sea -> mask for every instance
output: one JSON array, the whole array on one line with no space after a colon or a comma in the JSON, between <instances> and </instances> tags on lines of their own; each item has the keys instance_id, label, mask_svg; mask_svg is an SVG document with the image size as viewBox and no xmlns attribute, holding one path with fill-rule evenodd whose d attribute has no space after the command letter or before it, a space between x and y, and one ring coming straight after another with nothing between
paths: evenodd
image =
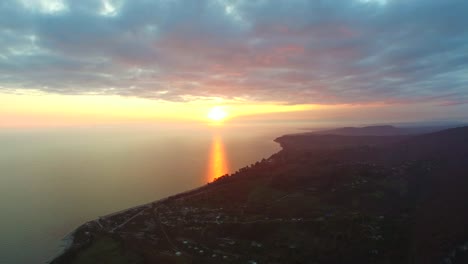
<instances>
[{"instance_id":1,"label":"sea","mask_svg":"<svg viewBox=\"0 0 468 264\"><path fill-rule=\"evenodd\" d=\"M0 129L0 264L24 264L47 263L66 247L68 234L81 224L107 214L153 201L184 191L201 186L224 174L230 173L279 151L281 147L273 141L276 137L289 133L303 132L300 124L268 125L152 124L125 125Z\"/></svg>"}]
</instances>

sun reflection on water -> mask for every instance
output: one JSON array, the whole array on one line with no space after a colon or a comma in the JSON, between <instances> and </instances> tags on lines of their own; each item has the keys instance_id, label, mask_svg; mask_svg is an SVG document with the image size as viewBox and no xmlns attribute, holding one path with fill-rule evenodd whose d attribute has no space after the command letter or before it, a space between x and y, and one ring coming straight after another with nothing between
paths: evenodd
<instances>
[{"instance_id":1,"label":"sun reflection on water","mask_svg":"<svg viewBox=\"0 0 468 264\"><path fill-rule=\"evenodd\" d=\"M222 176L228 173L229 169L223 142L221 137L217 134L213 136L211 149L210 153L209 166L208 177L208 181L210 182L221 176Z\"/></svg>"}]
</instances>

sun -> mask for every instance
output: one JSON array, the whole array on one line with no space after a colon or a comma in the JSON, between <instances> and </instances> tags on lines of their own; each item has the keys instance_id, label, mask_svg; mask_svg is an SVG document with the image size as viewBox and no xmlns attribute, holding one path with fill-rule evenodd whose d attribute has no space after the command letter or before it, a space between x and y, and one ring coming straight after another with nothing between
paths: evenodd
<instances>
[{"instance_id":1,"label":"sun","mask_svg":"<svg viewBox=\"0 0 468 264\"><path fill-rule=\"evenodd\" d=\"M225 119L228 115L224 110L222 107L216 106L209 111L207 117L213 121L221 121Z\"/></svg>"}]
</instances>

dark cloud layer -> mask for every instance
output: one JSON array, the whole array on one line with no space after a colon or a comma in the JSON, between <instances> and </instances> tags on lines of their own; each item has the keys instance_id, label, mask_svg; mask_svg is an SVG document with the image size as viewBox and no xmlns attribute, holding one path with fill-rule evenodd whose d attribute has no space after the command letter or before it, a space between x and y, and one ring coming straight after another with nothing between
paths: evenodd
<instances>
[{"instance_id":1,"label":"dark cloud layer","mask_svg":"<svg viewBox=\"0 0 468 264\"><path fill-rule=\"evenodd\" d=\"M465 104L468 97L468 0L389 0L371 1L355 0L316 1L284 0L260 1L241 0L223 1L142 0L100 1L82 0L78 1L40 0L33 1L3 0L0 4L0 90L32 89L65 94L113 94L182 101L195 97L215 96L263 101L280 101L288 103L327 103L410 102L431 101L446 105Z\"/></svg>"}]
</instances>

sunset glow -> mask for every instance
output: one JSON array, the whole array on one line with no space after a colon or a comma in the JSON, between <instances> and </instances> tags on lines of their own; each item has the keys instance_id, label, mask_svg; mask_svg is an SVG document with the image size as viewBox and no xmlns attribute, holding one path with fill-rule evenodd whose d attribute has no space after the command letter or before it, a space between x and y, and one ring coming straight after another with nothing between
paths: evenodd
<instances>
[{"instance_id":1,"label":"sunset glow","mask_svg":"<svg viewBox=\"0 0 468 264\"><path fill-rule=\"evenodd\" d=\"M288 120L300 118L315 123L328 122L372 123L388 120L403 122L419 120L467 120L468 105L463 26L456 35L447 29L446 21L459 21L462 26L466 18L463 11L435 21L431 15L433 9L464 10L464 5L455 9L449 1L408 4L404 1L362 0L331 4L327 7L335 16L326 18L321 1L260 1L252 5L249 1L194 1L190 6L183 1L96 1L33 0L13 0L0 7L0 15L8 21L0 32L0 39L4 40L0 48L0 127L60 126L138 122L195 122L213 125L232 123L244 117L269 114L269 121L278 122L276 113L287 113ZM412 38L401 38L400 28L405 25L413 25L412 19L417 22L405 32ZM422 17L406 17L407 21L401 19L400 14L409 14L413 11ZM142 10L153 10L154 14L137 18ZM432 30L430 42L423 33L428 27ZM440 46L441 41L455 45L448 47Z\"/></svg>"},{"instance_id":2,"label":"sunset glow","mask_svg":"<svg viewBox=\"0 0 468 264\"><path fill-rule=\"evenodd\" d=\"M228 118L237 120L257 115L280 113L290 113L314 110L326 109L328 106L310 105L287 105L276 102L257 102L238 99L228 100L221 100L215 97L206 99L195 98L188 102L174 102L136 97L111 95L73 95L51 94L37 91L26 92L0 93L0 127L39 127L108 124L122 124L138 122L150 123L159 122L188 122L205 123L218 125ZM220 100L224 106L216 105Z\"/></svg>"},{"instance_id":3,"label":"sunset glow","mask_svg":"<svg viewBox=\"0 0 468 264\"><path fill-rule=\"evenodd\" d=\"M208 175L208 183L223 175L229 172L229 168L225 152L224 143L223 145L222 138L218 135L214 135L213 138L210 152L210 156L208 166L209 166Z\"/></svg>"},{"instance_id":4,"label":"sunset glow","mask_svg":"<svg viewBox=\"0 0 468 264\"><path fill-rule=\"evenodd\" d=\"M217 107L213 107L208 114L208 118L214 121L218 121L218 122L223 120L226 118L228 114L224 111L222 107L215 106Z\"/></svg>"},{"instance_id":5,"label":"sunset glow","mask_svg":"<svg viewBox=\"0 0 468 264\"><path fill-rule=\"evenodd\" d=\"M331 105L305 104L287 104L280 102L258 102L241 99L234 99L228 100L215 97L207 99L196 98L187 102L174 102L136 97L111 95L71 95L53 94L36 91L26 92L0 93L0 128L17 127L51 127L104 124L123 124L144 123L149 124L162 123L194 123L219 126L229 120L229 124L234 124L240 122L275 122L275 120L307 120L316 124L320 124L324 122L335 123L352 122L358 115L364 122L379 122L383 117L391 121L409 121L426 117L424 109L431 107L431 103L408 105L402 104L377 102L362 104L335 104ZM456 117L458 112L465 105L454 105L450 113ZM432 112L433 118L443 117L447 112Z\"/></svg>"}]
</instances>

